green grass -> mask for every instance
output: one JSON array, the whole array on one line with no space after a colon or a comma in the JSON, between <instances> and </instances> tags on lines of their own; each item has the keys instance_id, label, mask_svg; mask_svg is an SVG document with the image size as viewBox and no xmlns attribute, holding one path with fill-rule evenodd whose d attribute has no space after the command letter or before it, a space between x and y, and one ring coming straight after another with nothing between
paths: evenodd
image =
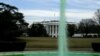
<instances>
[{"instance_id":1,"label":"green grass","mask_svg":"<svg viewBox=\"0 0 100 56\"><path fill-rule=\"evenodd\" d=\"M26 48L57 48L57 38L52 38L44 37L40 38L36 37L31 38L33 37L20 37L20 39L27 42L27 44ZM57 56L57 52L55 51L51 51L48 50L44 51L35 51L29 52L25 51L21 52L10 52L12 53L8 52L8 55L6 52L2 53L0 53L0 56L48 56L46 55L51 56ZM99 42L100 44L100 38L69 38L68 44L69 42L69 47L70 47L74 48L73 47L77 48L81 47L82 48L91 47L91 43L94 42ZM72 52L68 53L68 56L100 56L100 53L91 53L90 51L90 54L87 50L87 52Z\"/></svg>"},{"instance_id":2,"label":"green grass","mask_svg":"<svg viewBox=\"0 0 100 56\"><path fill-rule=\"evenodd\" d=\"M24 40L26 43L27 41L26 48L52 48L57 49L57 45L58 47L57 42L57 38L45 37L21 37L20 39ZM69 46L67 47L74 48L91 48L91 43L96 42L100 43L100 38L69 38L68 40L68 44Z\"/></svg>"},{"instance_id":3,"label":"green grass","mask_svg":"<svg viewBox=\"0 0 100 56\"><path fill-rule=\"evenodd\" d=\"M23 40L27 42L26 47L27 48L57 48L57 39L50 38L46 37L48 38L43 37L45 38L38 38L40 37L34 38L35 37L31 38L30 37L28 38L22 38Z\"/></svg>"}]
</instances>

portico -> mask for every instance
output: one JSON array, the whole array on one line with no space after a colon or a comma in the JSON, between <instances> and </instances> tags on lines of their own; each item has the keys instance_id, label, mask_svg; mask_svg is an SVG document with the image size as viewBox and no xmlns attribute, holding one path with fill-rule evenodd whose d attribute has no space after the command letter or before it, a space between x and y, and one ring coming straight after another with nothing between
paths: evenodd
<instances>
[{"instance_id":1,"label":"portico","mask_svg":"<svg viewBox=\"0 0 100 56\"><path fill-rule=\"evenodd\" d=\"M59 22L58 20L53 20L51 21L45 21L39 22L37 23L43 24L49 36L54 37L58 37L58 34ZM70 22L67 23L70 24L74 24L76 23Z\"/></svg>"},{"instance_id":2,"label":"portico","mask_svg":"<svg viewBox=\"0 0 100 56\"><path fill-rule=\"evenodd\" d=\"M45 27L48 34L52 37L58 37L58 21L50 21L46 22L42 22L42 23Z\"/></svg>"}]
</instances>

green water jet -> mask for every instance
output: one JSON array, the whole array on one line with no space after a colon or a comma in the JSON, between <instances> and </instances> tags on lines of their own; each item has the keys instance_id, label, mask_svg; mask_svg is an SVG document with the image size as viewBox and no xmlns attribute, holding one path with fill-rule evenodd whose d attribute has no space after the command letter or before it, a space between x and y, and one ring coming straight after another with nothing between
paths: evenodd
<instances>
[{"instance_id":1,"label":"green water jet","mask_svg":"<svg viewBox=\"0 0 100 56\"><path fill-rule=\"evenodd\" d=\"M58 44L58 56L66 56L67 55L68 56L68 51L67 44L67 40L66 36L67 38L66 33L66 21L65 17L66 19L65 12L66 4L66 0L60 0L60 18L59 27L59 31Z\"/></svg>"}]
</instances>

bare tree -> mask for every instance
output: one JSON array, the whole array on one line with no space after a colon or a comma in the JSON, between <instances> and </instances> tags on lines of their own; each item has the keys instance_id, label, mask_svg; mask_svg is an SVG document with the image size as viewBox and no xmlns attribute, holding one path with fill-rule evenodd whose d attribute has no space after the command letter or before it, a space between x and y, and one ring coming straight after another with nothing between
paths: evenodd
<instances>
[{"instance_id":1,"label":"bare tree","mask_svg":"<svg viewBox=\"0 0 100 56\"><path fill-rule=\"evenodd\" d=\"M83 36L87 37L90 32L91 34L91 31L95 24L95 23L96 22L91 19L82 19L84 20L80 21L79 27L79 31L83 34Z\"/></svg>"},{"instance_id":2,"label":"bare tree","mask_svg":"<svg viewBox=\"0 0 100 56\"><path fill-rule=\"evenodd\" d=\"M98 10L95 12L95 21L98 22L96 23L100 25L100 9L96 9Z\"/></svg>"}]
</instances>

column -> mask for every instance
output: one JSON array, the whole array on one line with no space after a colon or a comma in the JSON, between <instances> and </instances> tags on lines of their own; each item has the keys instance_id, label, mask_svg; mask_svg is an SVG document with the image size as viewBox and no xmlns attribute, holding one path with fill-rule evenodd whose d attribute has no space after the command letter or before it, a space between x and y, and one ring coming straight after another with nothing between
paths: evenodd
<instances>
[{"instance_id":1,"label":"column","mask_svg":"<svg viewBox=\"0 0 100 56\"><path fill-rule=\"evenodd\" d=\"M47 34L49 34L49 25L47 25Z\"/></svg>"},{"instance_id":2,"label":"column","mask_svg":"<svg viewBox=\"0 0 100 56\"><path fill-rule=\"evenodd\" d=\"M49 25L49 34L51 37L51 25Z\"/></svg>"},{"instance_id":3,"label":"column","mask_svg":"<svg viewBox=\"0 0 100 56\"><path fill-rule=\"evenodd\" d=\"M52 38L53 36L53 26L52 24L51 32Z\"/></svg>"},{"instance_id":4,"label":"column","mask_svg":"<svg viewBox=\"0 0 100 56\"><path fill-rule=\"evenodd\" d=\"M50 24L50 34L52 37L52 26Z\"/></svg>"},{"instance_id":5,"label":"column","mask_svg":"<svg viewBox=\"0 0 100 56\"><path fill-rule=\"evenodd\" d=\"M54 29L55 25L53 25L53 38L55 35L55 27Z\"/></svg>"},{"instance_id":6,"label":"column","mask_svg":"<svg viewBox=\"0 0 100 56\"><path fill-rule=\"evenodd\" d=\"M53 38L54 36L54 24L53 26Z\"/></svg>"},{"instance_id":7,"label":"column","mask_svg":"<svg viewBox=\"0 0 100 56\"><path fill-rule=\"evenodd\" d=\"M54 25L52 25L52 37L54 37Z\"/></svg>"},{"instance_id":8,"label":"column","mask_svg":"<svg viewBox=\"0 0 100 56\"><path fill-rule=\"evenodd\" d=\"M51 27L51 31L50 29L51 33L51 37L52 35L52 24Z\"/></svg>"},{"instance_id":9,"label":"column","mask_svg":"<svg viewBox=\"0 0 100 56\"><path fill-rule=\"evenodd\" d=\"M55 31L56 34L56 38L57 36L57 24L55 27L56 29L55 28L56 33Z\"/></svg>"},{"instance_id":10,"label":"column","mask_svg":"<svg viewBox=\"0 0 100 56\"><path fill-rule=\"evenodd\" d=\"M54 34L56 38L56 25L54 25Z\"/></svg>"},{"instance_id":11,"label":"column","mask_svg":"<svg viewBox=\"0 0 100 56\"><path fill-rule=\"evenodd\" d=\"M46 25L45 28L48 34L48 25Z\"/></svg>"},{"instance_id":12,"label":"column","mask_svg":"<svg viewBox=\"0 0 100 56\"><path fill-rule=\"evenodd\" d=\"M55 35L55 24L54 26L54 37Z\"/></svg>"},{"instance_id":13,"label":"column","mask_svg":"<svg viewBox=\"0 0 100 56\"><path fill-rule=\"evenodd\" d=\"M56 25L56 32L58 38L58 25Z\"/></svg>"}]
</instances>

